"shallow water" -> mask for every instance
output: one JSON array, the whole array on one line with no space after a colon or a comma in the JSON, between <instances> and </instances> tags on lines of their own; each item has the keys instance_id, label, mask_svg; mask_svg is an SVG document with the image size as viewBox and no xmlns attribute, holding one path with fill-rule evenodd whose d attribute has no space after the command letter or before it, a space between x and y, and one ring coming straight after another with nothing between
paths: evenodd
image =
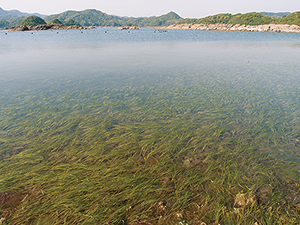
<instances>
[{"instance_id":1,"label":"shallow water","mask_svg":"<svg viewBox=\"0 0 300 225\"><path fill-rule=\"evenodd\" d=\"M1 191L20 188L23 181L17 173L27 173L26 184L38 183L49 175L42 174L34 178L25 171L29 170L29 159L38 162L34 167L38 172L44 166L55 167L50 163L55 154L48 149L64 149L61 157L68 162L79 156L79 152L87 157L91 156L105 162L111 158L134 157L139 152L145 158L157 157L170 159L173 163L193 168L199 166L196 161L215 163L220 167L236 165L237 173L242 173L238 177L247 176L254 186L277 173L281 179L299 182L300 112L300 85L299 67L300 34L227 32L211 31L171 31L159 33L147 28L130 31L121 31L114 28L100 28L95 30L67 31L10 32L6 36L4 31L0 31L0 130L2 137L0 144L1 168L6 177L2 182ZM26 157L15 174L10 174L8 160L11 165L18 165L18 157ZM163 160L161 166L169 168L171 163ZM124 152L115 149L116 143L124 147ZM101 142L101 148L94 147ZM13 176L16 183L10 183ZM191 179L187 173L185 179ZM110 184L114 187L118 182Z\"/></svg>"}]
</instances>

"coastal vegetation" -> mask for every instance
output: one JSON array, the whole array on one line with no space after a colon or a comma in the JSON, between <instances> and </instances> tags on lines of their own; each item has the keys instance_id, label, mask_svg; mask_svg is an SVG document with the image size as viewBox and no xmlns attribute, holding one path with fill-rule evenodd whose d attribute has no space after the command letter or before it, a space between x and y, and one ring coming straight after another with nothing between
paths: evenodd
<instances>
[{"instance_id":1,"label":"coastal vegetation","mask_svg":"<svg viewBox=\"0 0 300 225\"><path fill-rule=\"evenodd\" d=\"M81 25L77 22L71 19L68 20L68 21L64 23L64 25L69 26L76 25L80 26Z\"/></svg>"},{"instance_id":2,"label":"coastal vegetation","mask_svg":"<svg viewBox=\"0 0 300 225\"><path fill-rule=\"evenodd\" d=\"M232 24L237 24L250 25L254 25L269 24L274 23L274 19L271 17L263 15L259 13L248 13L244 14L238 14L232 17L227 23Z\"/></svg>"},{"instance_id":3,"label":"coastal vegetation","mask_svg":"<svg viewBox=\"0 0 300 225\"><path fill-rule=\"evenodd\" d=\"M19 25L22 26L28 25L33 26L39 25L42 24L46 24L46 23L42 18L35 16L30 16L21 21Z\"/></svg>"},{"instance_id":4,"label":"coastal vegetation","mask_svg":"<svg viewBox=\"0 0 300 225\"><path fill-rule=\"evenodd\" d=\"M214 24L218 23L231 24L252 25L275 24L283 24L296 25L300 25L300 15L299 17L300 12L296 12L279 18L275 18L259 13L251 12L253 13L240 14L236 14L234 15L226 13L227 14L219 14L198 19L192 19L188 18L180 20L177 24L186 24L184 23L191 24L191 23L198 24Z\"/></svg>"},{"instance_id":5,"label":"coastal vegetation","mask_svg":"<svg viewBox=\"0 0 300 225\"><path fill-rule=\"evenodd\" d=\"M19 16L21 17L17 17L11 18L12 19L8 20L9 24L9 26L17 26L25 19L27 18L24 16Z\"/></svg>"},{"instance_id":6,"label":"coastal vegetation","mask_svg":"<svg viewBox=\"0 0 300 225\"><path fill-rule=\"evenodd\" d=\"M61 21L56 18L48 22L48 24L62 24Z\"/></svg>"},{"instance_id":7,"label":"coastal vegetation","mask_svg":"<svg viewBox=\"0 0 300 225\"><path fill-rule=\"evenodd\" d=\"M3 28L9 26L9 22L5 20L1 19L0 20L0 28Z\"/></svg>"},{"instance_id":8,"label":"coastal vegetation","mask_svg":"<svg viewBox=\"0 0 300 225\"><path fill-rule=\"evenodd\" d=\"M283 17L279 19L278 18L278 23L283 24L292 24L299 25L300 27L300 12L297 12L293 13L289 15Z\"/></svg>"}]
</instances>

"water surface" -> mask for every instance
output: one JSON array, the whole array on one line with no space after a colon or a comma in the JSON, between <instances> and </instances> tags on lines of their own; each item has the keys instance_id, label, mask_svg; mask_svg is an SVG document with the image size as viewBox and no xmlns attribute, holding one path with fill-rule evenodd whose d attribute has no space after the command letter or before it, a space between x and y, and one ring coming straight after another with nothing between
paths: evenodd
<instances>
[{"instance_id":1,"label":"water surface","mask_svg":"<svg viewBox=\"0 0 300 225\"><path fill-rule=\"evenodd\" d=\"M69 223L83 221L90 223L110 221L115 224L126 217L129 222L140 215L157 222L161 215L167 215L166 220L172 221L172 214L184 209L187 216L192 204L203 204L205 198L209 213L197 214L209 224L217 221L227 224L233 221L237 224L233 203L237 192L255 191L257 197L263 204L258 205L264 213L267 207L274 206L284 198L292 205L298 204L297 198L292 195L299 186L300 108L299 89L300 34L203 31L171 31L159 33L149 28L129 31L121 31L114 28L100 28L94 30L68 31L8 32L0 31L0 128L1 136L0 147L1 171L5 176L1 181L0 191L15 190L26 192L34 187L43 188L53 203L49 210L46 203L34 202L34 206L44 219L30 212L27 204L23 213L36 221L51 220L45 214L63 210L62 203L74 210L86 210L84 217L81 211L71 219L67 216ZM159 214L149 214L149 208L157 207L158 201L164 201L169 211ZM259 193L265 185L273 186L273 195L263 200ZM171 179L175 186L165 192L165 179ZM263 219L265 214L258 215L255 207L250 214ZM244 224L253 221L251 216L244 216ZM282 216L278 214L269 216L269 221ZM191 215L184 220L197 221ZM101 200L103 204L93 203L93 199ZM137 206L130 214L127 208ZM297 218L291 210L292 220ZM59 222L62 217L57 217L54 221ZM64 203L57 200L58 194ZM209 210L210 206L220 211Z\"/></svg>"}]
</instances>

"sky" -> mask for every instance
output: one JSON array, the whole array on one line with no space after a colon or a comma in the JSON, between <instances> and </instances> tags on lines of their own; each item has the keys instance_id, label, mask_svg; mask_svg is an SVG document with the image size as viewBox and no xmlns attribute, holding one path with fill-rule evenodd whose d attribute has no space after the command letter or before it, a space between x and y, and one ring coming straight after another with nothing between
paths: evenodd
<instances>
[{"instance_id":1,"label":"sky","mask_svg":"<svg viewBox=\"0 0 300 225\"><path fill-rule=\"evenodd\" d=\"M264 11L271 12L291 12L300 11L300 0L0 0L0 7L6 10L16 9L22 12L34 13L36 12L47 15L60 13L69 10L73 10L96 9L111 15L140 17L138 16L159 16L167 13L171 11L175 12L184 18L199 18L220 13L233 13L260 12Z\"/></svg>"}]
</instances>

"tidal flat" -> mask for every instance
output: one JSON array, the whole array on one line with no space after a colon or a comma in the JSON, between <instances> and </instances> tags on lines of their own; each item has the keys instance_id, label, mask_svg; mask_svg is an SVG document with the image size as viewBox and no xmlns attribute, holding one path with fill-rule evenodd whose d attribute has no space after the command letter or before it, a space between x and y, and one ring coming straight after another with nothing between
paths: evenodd
<instances>
[{"instance_id":1,"label":"tidal flat","mask_svg":"<svg viewBox=\"0 0 300 225\"><path fill-rule=\"evenodd\" d=\"M125 224L132 225L165 224L191 225L195 224L299 224L300 220L300 120L299 53L300 39L298 34L244 33L209 31L172 31L164 33L155 33L150 29L127 32L101 28L82 33L75 31L56 32L16 33L7 35L1 48L0 105L0 217L2 224Z\"/></svg>"}]
</instances>

